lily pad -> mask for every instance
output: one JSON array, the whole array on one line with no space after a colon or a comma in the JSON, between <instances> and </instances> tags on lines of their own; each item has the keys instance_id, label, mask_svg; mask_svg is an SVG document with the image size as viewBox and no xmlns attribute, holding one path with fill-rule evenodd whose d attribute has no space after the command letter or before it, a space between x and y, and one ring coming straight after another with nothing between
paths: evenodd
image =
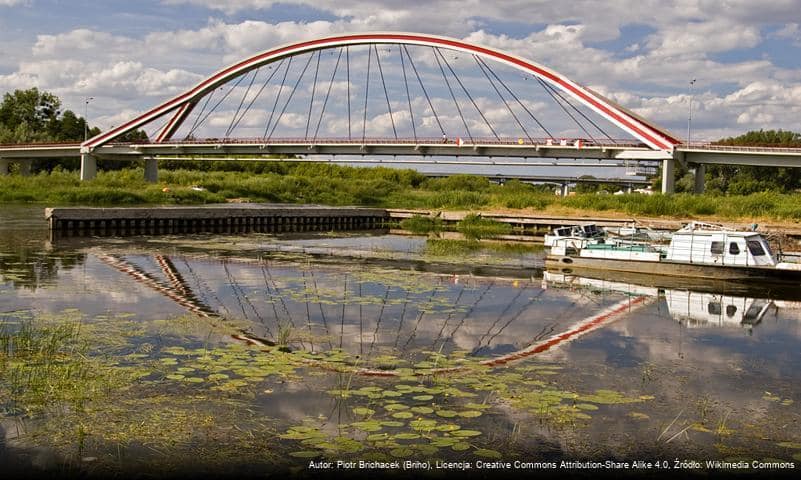
<instances>
[{"instance_id":1,"label":"lily pad","mask_svg":"<svg viewBox=\"0 0 801 480\"><path fill-rule=\"evenodd\" d=\"M424 406L420 406L416 407L412 407L410 410L413 412L426 415L434 412L433 408Z\"/></svg>"},{"instance_id":2,"label":"lily pad","mask_svg":"<svg viewBox=\"0 0 801 480\"><path fill-rule=\"evenodd\" d=\"M414 454L414 452L412 449L405 447L400 447L402 448L397 448L390 451L390 455L394 457L401 458L405 458L410 456Z\"/></svg>"},{"instance_id":3,"label":"lily pad","mask_svg":"<svg viewBox=\"0 0 801 480\"><path fill-rule=\"evenodd\" d=\"M436 414L437 415L444 418L451 418L456 416L458 412L451 410L438 410L437 409Z\"/></svg>"},{"instance_id":4,"label":"lily pad","mask_svg":"<svg viewBox=\"0 0 801 480\"><path fill-rule=\"evenodd\" d=\"M478 417L482 415L482 411L473 410L469 410L467 411L463 411L458 414L460 417L469 418L473 418Z\"/></svg>"},{"instance_id":5,"label":"lily pad","mask_svg":"<svg viewBox=\"0 0 801 480\"><path fill-rule=\"evenodd\" d=\"M433 395L420 395L412 397L413 400L418 401L429 401L433 399L434 398Z\"/></svg>"},{"instance_id":6,"label":"lily pad","mask_svg":"<svg viewBox=\"0 0 801 480\"><path fill-rule=\"evenodd\" d=\"M498 459L502 457L501 453L494 450L488 449L476 449L473 453L477 456L488 458Z\"/></svg>"},{"instance_id":7,"label":"lily pad","mask_svg":"<svg viewBox=\"0 0 801 480\"><path fill-rule=\"evenodd\" d=\"M409 419L414 417L414 414L410 412L406 411L401 411L392 414L392 417L398 419Z\"/></svg>"},{"instance_id":8,"label":"lily pad","mask_svg":"<svg viewBox=\"0 0 801 480\"><path fill-rule=\"evenodd\" d=\"M451 447L452 450L457 451L465 451L469 449L471 444L464 442L459 441L461 442L454 443Z\"/></svg>"},{"instance_id":9,"label":"lily pad","mask_svg":"<svg viewBox=\"0 0 801 480\"><path fill-rule=\"evenodd\" d=\"M473 437L477 436L482 435L482 432L475 430L459 430L449 433L453 436L462 438Z\"/></svg>"},{"instance_id":10,"label":"lily pad","mask_svg":"<svg viewBox=\"0 0 801 480\"><path fill-rule=\"evenodd\" d=\"M363 416L372 415L376 412L375 411L369 408L365 407L357 407L353 408L353 413L357 415Z\"/></svg>"},{"instance_id":11,"label":"lily pad","mask_svg":"<svg viewBox=\"0 0 801 480\"><path fill-rule=\"evenodd\" d=\"M315 458L321 455L319 451L297 451L295 452L291 452L289 455L296 458Z\"/></svg>"}]
</instances>

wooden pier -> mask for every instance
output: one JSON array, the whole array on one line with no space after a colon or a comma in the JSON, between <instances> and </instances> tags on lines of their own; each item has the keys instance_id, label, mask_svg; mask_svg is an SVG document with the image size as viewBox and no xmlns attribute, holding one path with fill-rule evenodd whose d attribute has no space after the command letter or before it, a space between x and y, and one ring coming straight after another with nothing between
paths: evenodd
<instances>
[{"instance_id":1,"label":"wooden pier","mask_svg":"<svg viewBox=\"0 0 801 480\"><path fill-rule=\"evenodd\" d=\"M272 205L268 204L221 204L214 205L185 207L181 206L121 208L49 208L45 211L52 237L89 236L118 236L199 233L248 233L253 232L278 233L373 230L386 227L390 219L387 211L382 209L342 207Z\"/></svg>"}]
</instances>

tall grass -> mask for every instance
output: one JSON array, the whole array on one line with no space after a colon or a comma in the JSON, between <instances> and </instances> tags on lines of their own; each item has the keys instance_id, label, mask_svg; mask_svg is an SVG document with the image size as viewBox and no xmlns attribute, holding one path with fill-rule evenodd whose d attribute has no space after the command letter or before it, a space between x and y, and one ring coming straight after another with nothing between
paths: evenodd
<instances>
[{"instance_id":1,"label":"tall grass","mask_svg":"<svg viewBox=\"0 0 801 480\"><path fill-rule=\"evenodd\" d=\"M785 194L770 192L728 196L682 194L649 196L638 194L614 195L581 194L564 198L554 196L542 187L534 187L517 181L498 186L480 177L461 175L439 179L428 179L415 171L380 168L361 168L322 164L292 164L268 162L255 171L214 171L177 169L161 169L159 184L145 183L142 168L113 171L101 171L93 181L80 182L77 173L60 170L26 177L0 175L0 202L11 203L81 204L86 205L183 204L217 203L232 199L244 199L257 202L314 203L333 205L356 205L400 208L477 210L498 208L554 211L613 212L634 216L707 217L750 220L754 219L801 220L801 194Z\"/></svg>"}]
</instances>

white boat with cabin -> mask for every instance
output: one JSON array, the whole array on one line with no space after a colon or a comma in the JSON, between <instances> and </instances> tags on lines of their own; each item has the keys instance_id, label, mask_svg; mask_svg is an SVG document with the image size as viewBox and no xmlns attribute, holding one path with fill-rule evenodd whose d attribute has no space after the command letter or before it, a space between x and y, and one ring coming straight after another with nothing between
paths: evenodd
<instances>
[{"instance_id":1,"label":"white boat with cabin","mask_svg":"<svg viewBox=\"0 0 801 480\"><path fill-rule=\"evenodd\" d=\"M706 224L690 223L672 235L670 244L666 246L640 242L607 241L603 243L590 243L579 245L567 240L558 239L554 241L546 260L546 267L559 270L590 269L688 277L705 277L719 279L762 279L770 281L801 283L801 264L782 261L773 254L766 239L757 231L736 231Z\"/></svg>"}]
</instances>

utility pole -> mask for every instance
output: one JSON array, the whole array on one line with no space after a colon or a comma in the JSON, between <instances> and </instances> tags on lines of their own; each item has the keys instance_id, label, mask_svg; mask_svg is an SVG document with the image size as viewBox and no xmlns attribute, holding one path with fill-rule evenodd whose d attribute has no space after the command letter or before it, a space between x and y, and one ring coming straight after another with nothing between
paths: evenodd
<instances>
[{"instance_id":1,"label":"utility pole","mask_svg":"<svg viewBox=\"0 0 801 480\"><path fill-rule=\"evenodd\" d=\"M91 101L94 100L94 97L86 97L85 100L85 107L84 124L85 128L84 137L84 141L88 140L88 106Z\"/></svg>"}]
</instances>

